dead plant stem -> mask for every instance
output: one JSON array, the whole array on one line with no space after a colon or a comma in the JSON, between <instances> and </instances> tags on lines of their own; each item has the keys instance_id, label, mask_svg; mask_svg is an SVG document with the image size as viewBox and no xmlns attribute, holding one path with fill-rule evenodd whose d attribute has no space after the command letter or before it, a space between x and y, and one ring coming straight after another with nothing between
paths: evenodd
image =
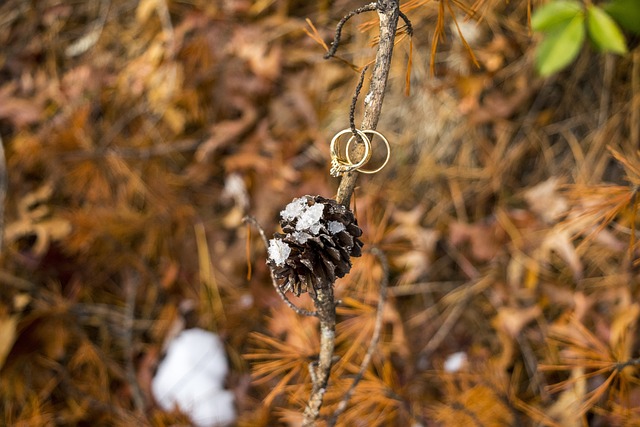
<instances>
[{"instance_id":1,"label":"dead plant stem","mask_svg":"<svg viewBox=\"0 0 640 427\"><path fill-rule=\"evenodd\" d=\"M396 28L399 16L399 5L397 0L378 1L378 13L380 21L380 32L379 43L369 88L369 92L365 98L364 109L364 115L361 127L362 130L375 130L381 113L383 100L390 68L394 44ZM358 172L353 171L343 175L337 194L336 201L348 207L356 184Z\"/></svg>"},{"instance_id":2,"label":"dead plant stem","mask_svg":"<svg viewBox=\"0 0 640 427\"><path fill-rule=\"evenodd\" d=\"M361 130L375 130L380 116L390 67L399 15L399 0L377 0L376 7L380 21L379 28L380 34L377 52L368 92L364 104L364 113ZM319 415L330 374L335 348L336 303L334 299L333 288L329 286L324 289L318 289L314 298L314 302L320 322L321 338L319 358L317 364L311 366L313 382L311 394L304 412L303 426L314 426ZM357 172L353 171L343 175L337 192L336 201L349 207L357 178ZM332 46L334 53L339 41L339 37ZM363 150L363 146L359 144L356 148ZM362 156L362 152L355 151L357 155Z\"/></svg>"},{"instance_id":3,"label":"dead plant stem","mask_svg":"<svg viewBox=\"0 0 640 427\"><path fill-rule=\"evenodd\" d=\"M135 409L138 414L143 414L146 407L146 403L141 389L137 379L134 361L134 356L133 334L135 319L135 312L136 298L139 287L140 280L134 272L127 275L126 285L126 301L125 318L126 324L125 329L126 371L126 376L132 391L132 397Z\"/></svg>"},{"instance_id":4,"label":"dead plant stem","mask_svg":"<svg viewBox=\"0 0 640 427\"><path fill-rule=\"evenodd\" d=\"M8 183L8 178L6 161L2 138L0 137L0 253L2 253L4 240L3 238L4 234L4 221L5 201L7 193Z\"/></svg>"},{"instance_id":5,"label":"dead plant stem","mask_svg":"<svg viewBox=\"0 0 640 427\"><path fill-rule=\"evenodd\" d=\"M376 247L374 247L369 250L373 255L377 257L383 269L382 279L380 285L377 311L374 329L367 351L362 361L358 372L354 378L351 385L344 395L337 408L331 417L328 421L328 426L333 427L336 423L338 418L346 409L349 401L356 387L363 377L371 361L381 335L383 323L384 307L387 298L389 275L389 267L387 259L383 251Z\"/></svg>"}]
</instances>

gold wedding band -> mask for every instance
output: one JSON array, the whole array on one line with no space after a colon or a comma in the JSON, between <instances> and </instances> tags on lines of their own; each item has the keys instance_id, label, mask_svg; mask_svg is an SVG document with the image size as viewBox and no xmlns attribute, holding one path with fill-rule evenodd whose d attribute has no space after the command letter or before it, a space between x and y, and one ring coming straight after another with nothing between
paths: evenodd
<instances>
[{"instance_id":1,"label":"gold wedding band","mask_svg":"<svg viewBox=\"0 0 640 427\"><path fill-rule=\"evenodd\" d=\"M387 139L380 133L374 130L368 130L358 130L358 134L365 139L365 138L369 141L370 145L374 138L369 139L361 134L370 134L381 138L386 147L386 157L383 163L376 169L366 170L361 167L369 161L368 159L362 164L357 166L355 169L362 173L369 174L377 173L385 167L388 162L390 158L390 145ZM355 136L351 136L347 143L346 148L346 154L347 160L350 164L352 163L349 154L350 150L350 146L352 142L355 138ZM373 150L371 147L371 151ZM370 152L369 158L371 154ZM365 156L363 159L367 157Z\"/></svg>"},{"instance_id":2,"label":"gold wedding band","mask_svg":"<svg viewBox=\"0 0 640 427\"><path fill-rule=\"evenodd\" d=\"M368 162L371 156L371 143L366 134L367 131L363 131L356 129L356 133L360 136L364 143L365 147L365 151L363 156L357 163L353 163L350 158L348 151L351 142L355 139L355 135L352 135L346 147L346 159L341 157L339 147L339 140L341 136L347 133L352 133L352 130L348 128L341 131L336 134L331 141L330 146L330 151L332 160L330 174L335 177L337 177L344 173L356 170Z\"/></svg>"}]
</instances>

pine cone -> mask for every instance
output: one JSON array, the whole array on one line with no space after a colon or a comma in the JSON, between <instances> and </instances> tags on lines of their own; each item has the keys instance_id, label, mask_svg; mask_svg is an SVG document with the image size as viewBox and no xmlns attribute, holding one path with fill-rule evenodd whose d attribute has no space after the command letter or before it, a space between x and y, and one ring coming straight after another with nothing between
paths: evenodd
<instances>
[{"instance_id":1,"label":"pine cone","mask_svg":"<svg viewBox=\"0 0 640 427\"><path fill-rule=\"evenodd\" d=\"M285 279L280 288L284 291L293 291L298 297L301 293L309 292L315 295L315 290L332 286L337 278L345 276L351 269L350 257L360 257L363 244L358 238L363 234L353 214L349 209L333 200L317 196L304 196L292 201L281 213L281 224L284 234L276 233L270 241L268 263L277 279Z\"/></svg>"}]
</instances>

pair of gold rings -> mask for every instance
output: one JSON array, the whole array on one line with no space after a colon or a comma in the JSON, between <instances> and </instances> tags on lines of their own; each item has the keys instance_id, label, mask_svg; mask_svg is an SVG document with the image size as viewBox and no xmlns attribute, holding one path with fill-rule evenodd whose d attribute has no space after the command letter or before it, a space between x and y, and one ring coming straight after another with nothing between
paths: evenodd
<instances>
[{"instance_id":1,"label":"pair of gold rings","mask_svg":"<svg viewBox=\"0 0 640 427\"><path fill-rule=\"evenodd\" d=\"M331 141L330 145L331 161L331 167L330 174L335 177L354 170L367 174L377 173L385 167L390 158L390 145L387 139L380 133L374 130L362 130L356 129L356 133L360 138L361 142L364 143L364 152L361 159L355 163L351 160L351 144L357 139L350 128L341 131L336 134ZM372 141L377 135L382 141L386 148L386 156L381 165L374 169L364 169L363 167L368 163L372 156ZM344 156L341 152L341 137L346 134L352 134L346 144L344 151ZM372 135L370 139L368 135Z\"/></svg>"}]
</instances>

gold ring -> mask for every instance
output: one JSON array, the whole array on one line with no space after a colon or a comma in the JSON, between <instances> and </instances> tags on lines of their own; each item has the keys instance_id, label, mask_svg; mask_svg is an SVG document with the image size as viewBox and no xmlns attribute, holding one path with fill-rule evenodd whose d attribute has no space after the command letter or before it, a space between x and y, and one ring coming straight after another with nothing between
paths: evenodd
<instances>
[{"instance_id":1,"label":"gold ring","mask_svg":"<svg viewBox=\"0 0 640 427\"><path fill-rule=\"evenodd\" d=\"M387 153L384 161L381 166L375 169L371 170L365 170L361 168L364 164L359 166L356 168L359 172L367 174L371 174L376 173L383 169L389 161L390 157L390 145L387 139L380 133L374 130L364 130L358 132L362 137L361 133L367 134L367 133L371 134L375 136L379 136L385 144ZM352 163L349 154L349 148L354 138L354 135L347 141L346 152L346 156L349 163ZM369 141L373 141L373 137L372 139Z\"/></svg>"},{"instance_id":2,"label":"gold ring","mask_svg":"<svg viewBox=\"0 0 640 427\"><path fill-rule=\"evenodd\" d=\"M369 161L371 154L371 143L366 135L366 131L363 131L356 129L357 134L361 137L365 145L365 151L361 160L354 164L350 159L348 151L346 153L346 159L341 157L338 143L341 136L347 133L352 133L352 130L348 128L341 131L336 134L331 141L330 145L331 161L331 166L330 174L336 178L342 174L359 168ZM347 150L355 136L352 135L347 146Z\"/></svg>"}]
</instances>

